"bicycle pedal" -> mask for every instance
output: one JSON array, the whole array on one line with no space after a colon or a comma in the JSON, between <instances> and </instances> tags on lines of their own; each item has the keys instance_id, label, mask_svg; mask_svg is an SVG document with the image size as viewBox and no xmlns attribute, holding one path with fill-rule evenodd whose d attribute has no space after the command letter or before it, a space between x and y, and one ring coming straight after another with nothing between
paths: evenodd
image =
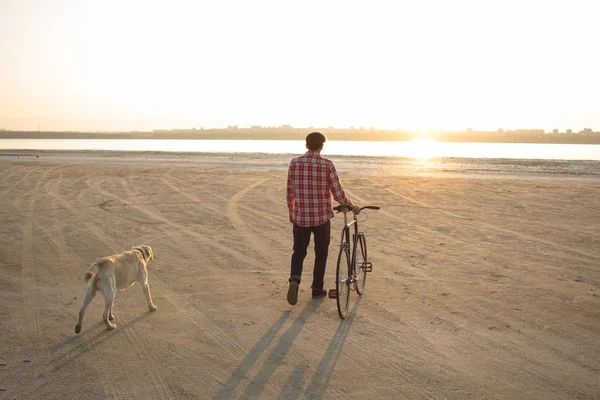
<instances>
[{"instance_id":1,"label":"bicycle pedal","mask_svg":"<svg viewBox=\"0 0 600 400\"><path fill-rule=\"evenodd\" d=\"M366 262L361 265L361 269L365 272L372 272L372 263L370 262Z\"/></svg>"},{"instance_id":2,"label":"bicycle pedal","mask_svg":"<svg viewBox=\"0 0 600 400\"><path fill-rule=\"evenodd\" d=\"M338 298L337 297L337 289L330 289L328 293L328 297L334 299Z\"/></svg>"}]
</instances>

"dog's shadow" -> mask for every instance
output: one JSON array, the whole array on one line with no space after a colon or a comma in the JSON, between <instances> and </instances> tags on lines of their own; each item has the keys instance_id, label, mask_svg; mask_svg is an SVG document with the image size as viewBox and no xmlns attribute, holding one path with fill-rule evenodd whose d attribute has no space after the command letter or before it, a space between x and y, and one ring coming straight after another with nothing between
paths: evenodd
<instances>
[{"instance_id":1,"label":"dog's shadow","mask_svg":"<svg viewBox=\"0 0 600 400\"><path fill-rule=\"evenodd\" d=\"M98 322L92 326L83 330L80 334L70 337L63 342L54 346L49 349L49 353L57 353L45 366L46 370L57 371L90 352L98 347L107 340L115 337L129 327L146 318L153 313L148 311L136 317L117 327L117 329L110 331L106 329L96 334L100 326L105 326L103 321Z\"/></svg>"}]
</instances>

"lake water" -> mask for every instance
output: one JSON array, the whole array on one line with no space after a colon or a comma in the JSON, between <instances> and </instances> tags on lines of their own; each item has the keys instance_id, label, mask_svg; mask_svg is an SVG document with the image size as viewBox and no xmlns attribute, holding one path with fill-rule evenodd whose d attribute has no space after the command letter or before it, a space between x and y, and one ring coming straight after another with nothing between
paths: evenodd
<instances>
[{"instance_id":1,"label":"lake water","mask_svg":"<svg viewBox=\"0 0 600 400\"><path fill-rule=\"evenodd\" d=\"M425 139L406 142L332 141L326 143L322 155L345 155L417 158L421 159L450 157L455 158L518 159L561 160L589 160L600 161L600 145L566 144L495 143L475 143L437 142ZM103 139L0 139L0 150L86 150L175 152L222 153L258 153L281 154L300 154L304 152L304 141L300 140L201 140Z\"/></svg>"}]
</instances>

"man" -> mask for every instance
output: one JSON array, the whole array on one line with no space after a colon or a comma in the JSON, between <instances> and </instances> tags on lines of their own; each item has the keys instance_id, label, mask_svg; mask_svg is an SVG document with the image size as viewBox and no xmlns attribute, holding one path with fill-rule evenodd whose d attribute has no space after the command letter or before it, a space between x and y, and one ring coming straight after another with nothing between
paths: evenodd
<instances>
[{"instance_id":1,"label":"man","mask_svg":"<svg viewBox=\"0 0 600 400\"><path fill-rule=\"evenodd\" d=\"M324 276L330 240L330 220L334 215L331 203L331 195L341 204L352 206L354 213L358 214L360 210L346 197L333 163L319 155L327 138L321 132L312 132L306 136L306 147L308 151L303 156L292 159L289 166L286 197L290 221L293 225L293 233L294 243L287 299L291 305L295 305L297 301L298 288L301 281L304 260L310 240L311 232L314 236L315 260L312 285L312 298L318 298L326 295L327 291L323 289L324 283Z\"/></svg>"}]
</instances>

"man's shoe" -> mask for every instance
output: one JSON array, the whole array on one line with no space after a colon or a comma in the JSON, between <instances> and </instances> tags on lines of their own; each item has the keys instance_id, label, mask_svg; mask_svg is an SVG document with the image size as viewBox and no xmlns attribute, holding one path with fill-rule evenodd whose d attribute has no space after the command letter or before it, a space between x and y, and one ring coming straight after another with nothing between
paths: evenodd
<instances>
[{"instance_id":1,"label":"man's shoe","mask_svg":"<svg viewBox=\"0 0 600 400\"><path fill-rule=\"evenodd\" d=\"M290 283L287 295L287 300L290 305L296 305L297 303L298 293L298 289L299 285L297 281L292 281Z\"/></svg>"},{"instance_id":2,"label":"man's shoe","mask_svg":"<svg viewBox=\"0 0 600 400\"><path fill-rule=\"evenodd\" d=\"M323 289L313 289L312 292L312 298L318 298L323 297L327 295L327 291Z\"/></svg>"}]
</instances>

